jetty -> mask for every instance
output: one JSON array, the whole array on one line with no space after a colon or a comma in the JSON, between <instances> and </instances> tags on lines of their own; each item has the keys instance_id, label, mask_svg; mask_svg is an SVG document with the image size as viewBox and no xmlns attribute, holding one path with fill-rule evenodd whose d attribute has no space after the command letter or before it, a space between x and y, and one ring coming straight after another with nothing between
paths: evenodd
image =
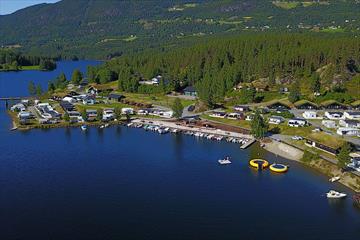
<instances>
[{"instance_id":1,"label":"jetty","mask_svg":"<svg viewBox=\"0 0 360 240\"><path fill-rule=\"evenodd\" d=\"M249 141L239 147L242 149L245 149L249 147L251 145L257 141L254 139L250 139Z\"/></svg>"}]
</instances>

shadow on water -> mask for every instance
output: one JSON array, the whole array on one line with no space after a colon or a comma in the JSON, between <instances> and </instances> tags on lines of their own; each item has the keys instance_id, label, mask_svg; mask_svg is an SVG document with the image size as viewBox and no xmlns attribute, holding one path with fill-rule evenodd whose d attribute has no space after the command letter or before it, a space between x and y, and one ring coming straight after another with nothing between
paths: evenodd
<instances>
[{"instance_id":1,"label":"shadow on water","mask_svg":"<svg viewBox=\"0 0 360 240\"><path fill-rule=\"evenodd\" d=\"M175 134L173 138L174 140L174 145L173 145L175 149L175 154L177 162L178 161L182 159L183 151L183 138L182 134L176 134L176 136Z\"/></svg>"},{"instance_id":2,"label":"shadow on water","mask_svg":"<svg viewBox=\"0 0 360 240\"><path fill-rule=\"evenodd\" d=\"M65 130L65 137L68 143L71 141L71 128L67 128L63 129Z\"/></svg>"},{"instance_id":3,"label":"shadow on water","mask_svg":"<svg viewBox=\"0 0 360 240\"><path fill-rule=\"evenodd\" d=\"M122 131L121 128L122 130L121 126L115 126L115 136L119 138L120 138L122 134Z\"/></svg>"}]
</instances>

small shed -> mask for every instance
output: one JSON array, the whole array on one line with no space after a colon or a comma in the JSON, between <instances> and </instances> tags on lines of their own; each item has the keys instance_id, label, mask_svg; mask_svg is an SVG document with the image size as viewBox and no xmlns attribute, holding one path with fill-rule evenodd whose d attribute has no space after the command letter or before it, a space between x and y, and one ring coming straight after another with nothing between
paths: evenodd
<instances>
[{"instance_id":1,"label":"small shed","mask_svg":"<svg viewBox=\"0 0 360 240\"><path fill-rule=\"evenodd\" d=\"M196 89L192 86L190 86L186 87L183 91L183 94L187 96L191 96L196 97L197 95Z\"/></svg>"}]
</instances>

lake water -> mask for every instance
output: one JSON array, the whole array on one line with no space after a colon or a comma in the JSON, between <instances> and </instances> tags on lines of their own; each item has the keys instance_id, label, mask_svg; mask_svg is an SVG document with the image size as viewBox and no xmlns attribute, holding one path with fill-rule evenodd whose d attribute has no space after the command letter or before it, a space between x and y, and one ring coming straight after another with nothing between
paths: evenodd
<instances>
[{"instance_id":1,"label":"lake water","mask_svg":"<svg viewBox=\"0 0 360 240\"><path fill-rule=\"evenodd\" d=\"M240 150L238 145L224 142L217 142L180 135L160 135L142 130L116 126L101 130L94 127L83 133L79 128L39 130L24 132L9 132L10 121L1 102L0 116L0 239L266 239L354 239L360 235L360 212L353 206L350 198L343 201L328 201L324 195L330 188L344 191L351 195L353 193L339 184L330 184L326 177L295 163L263 151L255 145L246 150ZM248 160L255 156L263 157L272 162L281 162L291 165L290 171L282 176L268 171L258 172L248 168ZM27 94L16 90L18 86L11 81L11 73L6 73L9 80L2 80L1 93ZM219 166L216 160L225 155L233 156L233 165ZM36 79L41 82L49 81L39 71ZM13 73L16 77L21 73Z\"/></svg>"}]
</instances>

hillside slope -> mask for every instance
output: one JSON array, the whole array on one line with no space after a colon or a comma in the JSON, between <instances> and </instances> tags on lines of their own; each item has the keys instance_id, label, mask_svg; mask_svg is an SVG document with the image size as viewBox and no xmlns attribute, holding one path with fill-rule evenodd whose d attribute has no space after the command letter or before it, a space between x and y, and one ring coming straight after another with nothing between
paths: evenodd
<instances>
[{"instance_id":1,"label":"hillside slope","mask_svg":"<svg viewBox=\"0 0 360 240\"><path fill-rule=\"evenodd\" d=\"M359 35L360 19L360 3L356 0L294 2L290 3L281 1L272 2L267 0L195 0L190 2L185 0L77 0L63 0L53 4L40 4L21 10L9 15L0 16L0 45L6 46L13 45L20 45L23 51L55 56L104 57L109 54L120 54L125 51L137 51L143 48L160 47L191 41L196 41L201 37L216 35L227 35L238 34L245 31L287 31L292 32L299 31L351 32Z\"/></svg>"}]
</instances>

